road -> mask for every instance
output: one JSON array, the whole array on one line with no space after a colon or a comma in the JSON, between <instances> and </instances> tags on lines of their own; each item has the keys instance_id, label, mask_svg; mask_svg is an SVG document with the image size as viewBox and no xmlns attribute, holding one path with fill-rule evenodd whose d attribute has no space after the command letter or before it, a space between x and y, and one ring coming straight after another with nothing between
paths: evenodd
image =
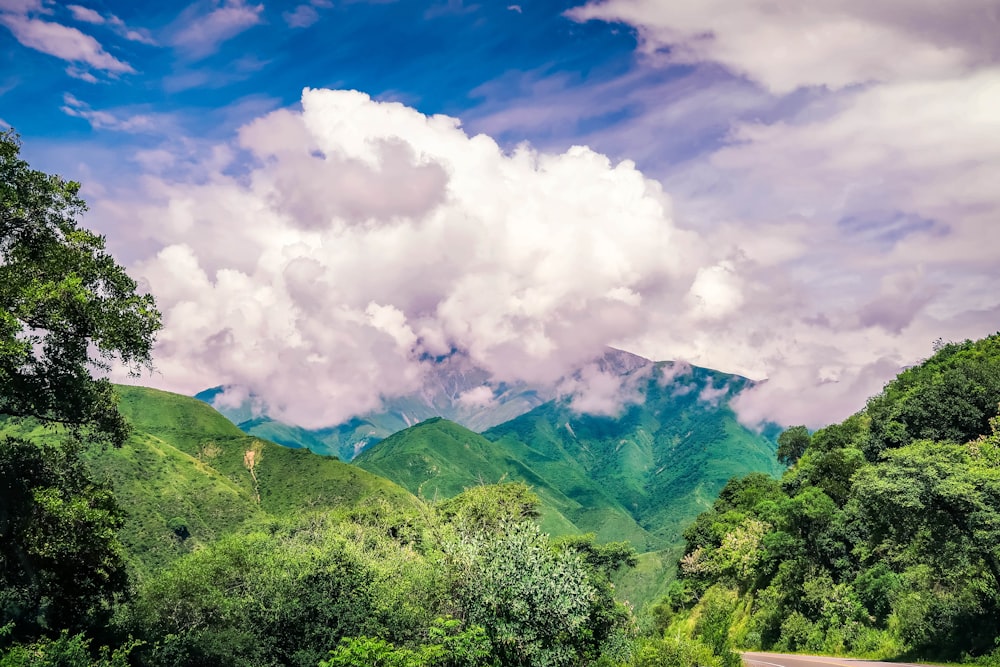
<instances>
[{"instance_id":1,"label":"road","mask_svg":"<svg viewBox=\"0 0 1000 667\"><path fill-rule=\"evenodd\" d=\"M791 655L772 653L748 653L742 653L743 663L748 667L915 667L916 663L895 663L871 661L859 659L800 655Z\"/></svg>"}]
</instances>

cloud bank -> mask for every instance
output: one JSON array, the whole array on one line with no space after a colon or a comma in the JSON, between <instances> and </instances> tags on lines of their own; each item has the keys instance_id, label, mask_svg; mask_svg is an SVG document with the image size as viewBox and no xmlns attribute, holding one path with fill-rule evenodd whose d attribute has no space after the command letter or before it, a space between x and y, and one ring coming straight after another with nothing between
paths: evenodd
<instances>
[{"instance_id":1,"label":"cloud bank","mask_svg":"<svg viewBox=\"0 0 1000 667\"><path fill-rule=\"evenodd\" d=\"M381 398L419 389L428 359L460 350L497 379L549 384L601 354L605 345L649 329L651 312L672 302L682 303L708 257L698 238L673 228L668 197L629 162L614 163L587 148L575 147L561 154L542 154L525 145L507 154L487 135L468 136L453 117L423 115L401 104L377 102L354 91L306 90L301 112L281 109L242 128L237 148L253 165L240 174L206 173L200 181L148 179L147 193L156 203L135 204L142 231L161 247L153 256L136 259L132 269L156 295L166 323L155 355L164 383L188 393L202 388L205 381L244 386L267 402L277 417L309 427L329 425L378 406ZM698 307L718 314L730 306L731 293L701 289L693 297Z\"/></svg>"},{"instance_id":2,"label":"cloud bank","mask_svg":"<svg viewBox=\"0 0 1000 667\"><path fill-rule=\"evenodd\" d=\"M589 148L501 147L491 136L471 133L457 121L349 91L306 90L301 107L263 115L245 126L233 142L177 141L135 155L146 174L142 190L91 202L111 240L126 238L124 260L158 297L167 324L156 355L161 386L189 393L217 384L235 385L262 397L275 416L307 426L324 426L377 407L383 398L418 390L433 359L457 353L501 380L561 384L577 409L614 415L635 393L592 362L608 344L656 359L676 359L764 380L735 401L743 420L821 426L854 412L901 368L931 354L931 341L984 336L1000 324L1000 254L990 241L1000 210L993 174L1000 157L1000 74L993 8L982 2L910 6L826 0L795 10L765 3L713 2L691 7L640 0L609 0L572 11L572 18L630 22L642 37L635 69L596 87L554 85L543 75L524 90L527 103L471 118L476 127L496 136L523 136L539 125L562 126L590 112L613 116L622 102L641 111L617 124L596 127L578 138L610 154L639 156L645 171ZM67 98L64 111L104 128L137 131L122 116ZM244 30L259 18L254 5L218 2L198 7L235 11L232 30ZM490 391L462 396L471 406L492 400ZM711 387L701 398L717 401L723 388ZM654 154L666 151L676 163L656 163Z\"/></svg>"},{"instance_id":3,"label":"cloud bank","mask_svg":"<svg viewBox=\"0 0 1000 667\"><path fill-rule=\"evenodd\" d=\"M664 187L673 196L678 219L709 242L732 244L731 261L701 270L688 298L693 309L702 292L715 293L718 315L702 307L686 336L664 345L655 333L632 345L633 350L651 355L666 348L682 359L769 380L741 396L736 405L747 422L768 418L817 426L849 415L903 367L931 354L931 341L982 337L1000 328L1000 298L986 286L1000 281L1000 252L989 240L1000 213L1000 193L991 183L1000 152L1000 52L1000 7L990 0L930 3L823 0L795 6L756 0L711 0L699 3L665 3L654 0L598 0L567 12L570 19L627 23L637 31L640 59L634 78L679 64L693 68L685 80L699 92L666 96L663 106L589 139L596 144L636 144L637 138L692 125L682 114L690 101L737 85L757 92L738 97L751 106L730 115L727 134L691 160L665 167Z\"/></svg>"}]
</instances>

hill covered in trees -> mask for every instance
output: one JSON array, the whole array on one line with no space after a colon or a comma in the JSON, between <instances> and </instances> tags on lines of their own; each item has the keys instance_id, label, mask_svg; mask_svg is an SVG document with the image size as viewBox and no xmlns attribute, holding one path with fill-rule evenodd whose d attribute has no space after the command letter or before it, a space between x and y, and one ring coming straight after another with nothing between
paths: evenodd
<instances>
[{"instance_id":1,"label":"hill covered in trees","mask_svg":"<svg viewBox=\"0 0 1000 667\"><path fill-rule=\"evenodd\" d=\"M922 364L904 371L856 415L811 434L800 426L781 435L779 454L792 465L779 481L757 474L729 482L713 506L685 531L686 549L679 568L679 576L659 610L662 624L700 636L718 650L735 647L889 657L950 659L991 654L995 662L1000 631L1000 334L979 341L939 345L935 354Z\"/></svg>"},{"instance_id":2,"label":"hill covered in trees","mask_svg":"<svg viewBox=\"0 0 1000 667\"><path fill-rule=\"evenodd\" d=\"M744 378L699 368L662 363L639 369L635 383L636 397L616 415L595 415L578 412L569 397L551 401L479 435L447 420L433 419L400 432L362 452L353 463L396 482L425 499L447 498L474 484L516 480L530 484L542 499L542 526L554 533L589 532L606 541L628 540L640 551L661 549L679 542L684 526L712 502L729 478L753 472L780 474L773 440L740 426L727 401L747 384Z\"/></svg>"}]
</instances>

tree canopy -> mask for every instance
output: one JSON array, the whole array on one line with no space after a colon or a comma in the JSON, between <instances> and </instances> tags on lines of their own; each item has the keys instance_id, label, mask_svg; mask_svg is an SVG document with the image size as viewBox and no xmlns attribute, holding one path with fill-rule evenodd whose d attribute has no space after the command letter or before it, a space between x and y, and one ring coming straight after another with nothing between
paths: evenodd
<instances>
[{"instance_id":1,"label":"tree canopy","mask_svg":"<svg viewBox=\"0 0 1000 667\"><path fill-rule=\"evenodd\" d=\"M113 390L107 379L94 379L92 371L108 369L114 361L125 364L133 373L151 367L151 346L161 321L151 296L136 293L137 285L105 249L105 238L78 226L77 218L87 209L79 195L80 183L32 169L20 156L21 141L13 131L0 132L0 415L34 418L60 424L119 445L127 435L127 426L115 407Z\"/></svg>"},{"instance_id":2,"label":"tree canopy","mask_svg":"<svg viewBox=\"0 0 1000 667\"><path fill-rule=\"evenodd\" d=\"M105 250L104 238L78 226L77 218L86 210L77 183L32 169L20 156L21 141L13 131L0 132L0 420L28 418L62 426L72 438L60 445L56 436L39 443L9 436L0 441L0 637L19 640L47 637L57 642L63 630L82 631L102 625L115 601L126 589L125 561L117 535L124 516L108 487L91 481L78 455L82 441L121 444L127 439L128 425L117 409L113 387L107 379L95 379L93 373L122 362L133 374L151 366L151 348L161 320L151 296L136 293L136 284Z\"/></svg>"},{"instance_id":3,"label":"tree canopy","mask_svg":"<svg viewBox=\"0 0 1000 667\"><path fill-rule=\"evenodd\" d=\"M680 578L660 607L661 618L668 624L686 616L704 617L706 601L730 593L738 596L726 630L741 647L891 657L956 659L962 656L980 656L991 665L1000 657L1000 495L1000 337L1000 333L982 340L938 346L931 359L900 374L859 413L809 435L803 427L791 428L780 437L778 454L792 466L779 482L756 476L730 481L711 509L700 516L685 534L686 550L680 564Z\"/></svg>"}]
</instances>

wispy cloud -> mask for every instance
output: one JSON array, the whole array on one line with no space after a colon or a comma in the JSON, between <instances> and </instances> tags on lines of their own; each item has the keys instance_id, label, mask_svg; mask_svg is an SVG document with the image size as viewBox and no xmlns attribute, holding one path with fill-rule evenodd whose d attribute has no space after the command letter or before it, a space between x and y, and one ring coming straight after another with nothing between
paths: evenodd
<instances>
[{"instance_id":1,"label":"wispy cloud","mask_svg":"<svg viewBox=\"0 0 1000 667\"><path fill-rule=\"evenodd\" d=\"M639 32L641 51L652 59L675 64L715 62L740 75L744 75L776 93L785 94L805 85L839 89L860 83L940 77L961 74L1000 55L996 33L998 17L995 0L956 0L946 3L872 3L865 0L818 0L800 5L775 5L760 1L707 0L694 4L648 0L595 0L566 13L578 22L595 19L633 24Z\"/></svg>"},{"instance_id":2,"label":"wispy cloud","mask_svg":"<svg viewBox=\"0 0 1000 667\"><path fill-rule=\"evenodd\" d=\"M184 12L177 22L177 30L173 37L172 44L187 56L195 59L205 57L215 52L221 44L261 22L261 14L264 8L263 4L250 5L244 0L225 0L221 5L214 3L214 9L206 13L199 13L197 7Z\"/></svg>"},{"instance_id":3,"label":"wispy cloud","mask_svg":"<svg viewBox=\"0 0 1000 667\"><path fill-rule=\"evenodd\" d=\"M122 37L130 41L138 42L150 45L156 45L156 41L152 38L146 30L129 28L122 19L112 14L103 15L96 11L79 5L68 5L67 7L75 20L96 25L103 25L109 27Z\"/></svg>"},{"instance_id":4,"label":"wispy cloud","mask_svg":"<svg viewBox=\"0 0 1000 667\"><path fill-rule=\"evenodd\" d=\"M41 0L0 0L0 12L7 12L16 14L39 13L51 13L51 10L44 8L42 4Z\"/></svg>"},{"instance_id":5,"label":"wispy cloud","mask_svg":"<svg viewBox=\"0 0 1000 667\"><path fill-rule=\"evenodd\" d=\"M308 4L298 5L292 12L285 12L281 15L290 28L303 28L308 27L316 23L319 19L319 15L315 8Z\"/></svg>"},{"instance_id":6,"label":"wispy cloud","mask_svg":"<svg viewBox=\"0 0 1000 667\"><path fill-rule=\"evenodd\" d=\"M95 129L106 129L129 133L147 133L164 131L163 124L158 122L155 116L150 114L118 114L102 110L96 110L86 103L69 93L63 95L64 105L60 107L65 114L86 120Z\"/></svg>"},{"instance_id":7,"label":"wispy cloud","mask_svg":"<svg viewBox=\"0 0 1000 667\"><path fill-rule=\"evenodd\" d=\"M74 78L90 83L97 83L98 79L90 71L71 65L65 69L67 75Z\"/></svg>"},{"instance_id":8,"label":"wispy cloud","mask_svg":"<svg viewBox=\"0 0 1000 667\"><path fill-rule=\"evenodd\" d=\"M0 14L0 23L7 27L22 45L72 63L82 63L101 71L118 74L123 73L134 73L134 69L129 64L118 59L108 53L96 39L74 28L17 14Z\"/></svg>"},{"instance_id":9,"label":"wispy cloud","mask_svg":"<svg viewBox=\"0 0 1000 667\"><path fill-rule=\"evenodd\" d=\"M71 13L74 19L78 21L99 25L105 23L105 19L99 12L79 5L68 5L67 8Z\"/></svg>"}]
</instances>

